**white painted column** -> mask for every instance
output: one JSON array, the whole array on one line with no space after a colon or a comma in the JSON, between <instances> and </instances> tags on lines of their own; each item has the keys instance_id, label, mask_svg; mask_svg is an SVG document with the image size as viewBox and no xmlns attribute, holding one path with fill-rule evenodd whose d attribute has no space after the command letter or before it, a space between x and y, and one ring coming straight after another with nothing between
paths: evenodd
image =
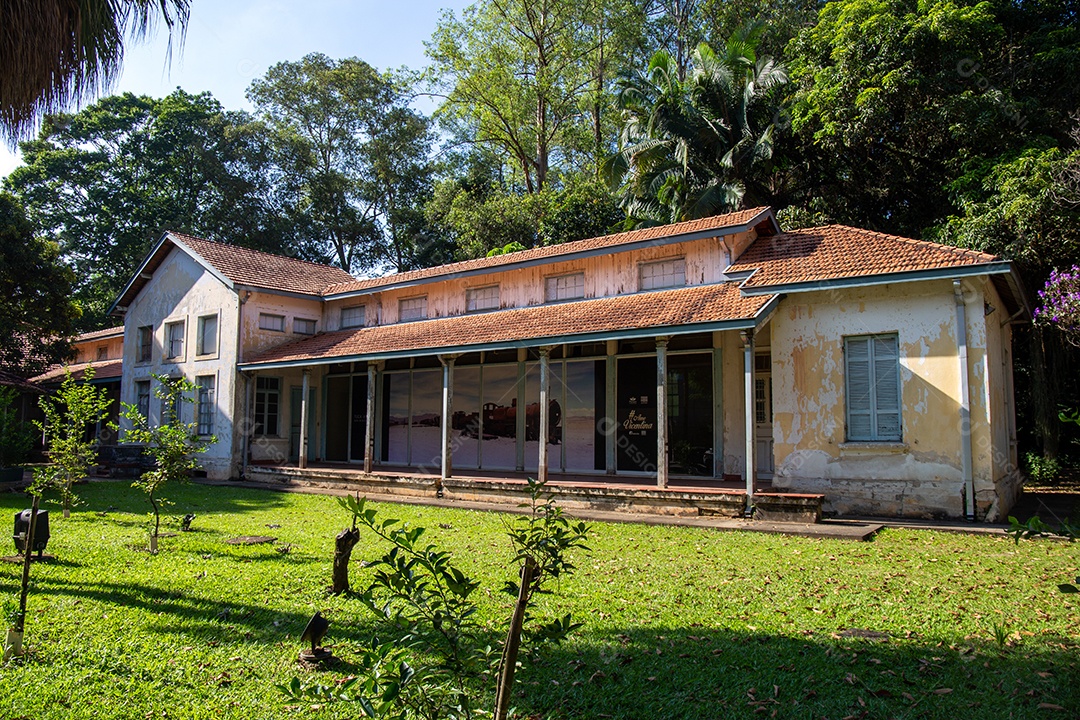
<instances>
[{"instance_id":1,"label":"white painted column","mask_svg":"<svg viewBox=\"0 0 1080 720\"><path fill-rule=\"evenodd\" d=\"M299 447L299 454L298 465L300 469L307 468L307 452L309 440L308 435L309 402L308 402L310 383L310 369L306 368L303 371L300 426Z\"/></svg>"},{"instance_id":2,"label":"white painted column","mask_svg":"<svg viewBox=\"0 0 1080 720\"><path fill-rule=\"evenodd\" d=\"M617 438L616 361L616 356L618 348L618 341L609 340L606 347L605 400L604 440L605 444L606 474L614 476L617 472L617 461L616 448Z\"/></svg>"},{"instance_id":3,"label":"white painted column","mask_svg":"<svg viewBox=\"0 0 1080 720\"><path fill-rule=\"evenodd\" d=\"M661 337L656 339L656 412L657 434L657 487L664 488L668 487L668 433L667 410L667 353L668 337Z\"/></svg>"},{"instance_id":4,"label":"white painted column","mask_svg":"<svg viewBox=\"0 0 1080 720\"><path fill-rule=\"evenodd\" d=\"M751 512L756 480L756 459L754 375L754 330L746 330L741 333L744 349L744 399L745 421L745 477L747 501L747 513Z\"/></svg>"},{"instance_id":5,"label":"white painted column","mask_svg":"<svg viewBox=\"0 0 1080 720\"><path fill-rule=\"evenodd\" d=\"M440 481L437 489L440 496L442 495L442 482L452 476L452 446L451 437L452 415L453 371L456 355L444 355L438 357L443 366L443 396L441 422L441 470Z\"/></svg>"},{"instance_id":6,"label":"white painted column","mask_svg":"<svg viewBox=\"0 0 1080 720\"><path fill-rule=\"evenodd\" d=\"M549 360L550 347L543 347L539 349L540 361L539 419L538 482L543 483L547 481L548 469L548 438L550 417L549 416L549 385L550 381Z\"/></svg>"},{"instance_id":7,"label":"white painted column","mask_svg":"<svg viewBox=\"0 0 1080 720\"><path fill-rule=\"evenodd\" d=\"M373 362L367 362L367 378L365 440L364 465L364 473L371 473L373 469L375 449L374 433L376 418L376 390L378 377L377 372L377 364Z\"/></svg>"}]
</instances>

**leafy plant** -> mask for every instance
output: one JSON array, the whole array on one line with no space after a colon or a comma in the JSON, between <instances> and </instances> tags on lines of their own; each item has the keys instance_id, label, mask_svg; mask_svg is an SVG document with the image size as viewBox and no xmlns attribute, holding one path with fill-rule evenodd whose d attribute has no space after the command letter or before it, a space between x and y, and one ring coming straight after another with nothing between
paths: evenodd
<instances>
[{"instance_id":1,"label":"leafy plant","mask_svg":"<svg viewBox=\"0 0 1080 720\"><path fill-rule=\"evenodd\" d=\"M97 437L87 435L87 427L106 418L111 400L107 397L106 390L92 385L94 370L93 366L86 368L82 381L76 381L70 372L66 372L59 389L53 396L41 396L39 405L46 418L42 421L34 421L43 434L46 451L55 471L35 475L35 484L39 493L53 487L59 491L64 517L70 517L70 508L79 500L72 491L73 483L84 478L95 463L98 444Z\"/></svg>"},{"instance_id":2,"label":"leafy plant","mask_svg":"<svg viewBox=\"0 0 1080 720\"><path fill-rule=\"evenodd\" d=\"M452 555L423 540L427 529L402 525L395 519L381 519L362 497L341 498L338 503L353 516L354 521L390 545L383 555L367 565L375 571L368 588L357 596L382 624L387 639L374 638L359 658L360 680L332 688L301 683L297 678L278 688L292 698L318 702L341 701L358 702L368 717L441 719L446 718L471 718L478 714L479 681L497 671L495 719L507 718L518 653L526 624L535 620L528 612L536 595L550 593L550 584L575 570L570 555L574 549L584 549L589 527L582 523L571 524L543 489L543 484L530 479L530 512L510 524L507 532L514 549L514 564L519 570L517 581L506 581L503 590L517 598L500 657L496 658L471 598L481 584L455 566ZM559 642L579 626L568 615L539 626L526 635L531 647L544 642Z\"/></svg>"},{"instance_id":3,"label":"leafy plant","mask_svg":"<svg viewBox=\"0 0 1080 720\"><path fill-rule=\"evenodd\" d=\"M1061 469L1060 463L1056 458L1050 457L1045 457L1041 454L1036 452L1029 452L1025 454L1025 464L1028 477L1035 483L1041 485L1053 483L1058 479Z\"/></svg>"},{"instance_id":4,"label":"leafy plant","mask_svg":"<svg viewBox=\"0 0 1080 720\"><path fill-rule=\"evenodd\" d=\"M122 433L124 442L143 444L146 452L156 460L156 467L143 473L132 486L142 490L147 494L153 513L153 526L150 538L150 552L156 553L160 526L161 505L165 502L158 494L167 483L185 481L198 466L195 455L206 452L209 446L217 442L216 436L199 436L197 422L183 423L183 406L194 402L195 384L183 377L173 378L162 375L152 375L156 383L155 394L162 404L161 423L152 426L136 405L125 403L121 416L132 425Z\"/></svg>"},{"instance_id":5,"label":"leafy plant","mask_svg":"<svg viewBox=\"0 0 1080 720\"><path fill-rule=\"evenodd\" d=\"M1008 627L1004 624L994 623L993 626L994 639L1000 649L1004 649L1008 643L1009 633Z\"/></svg>"},{"instance_id":6,"label":"leafy plant","mask_svg":"<svg viewBox=\"0 0 1080 720\"><path fill-rule=\"evenodd\" d=\"M33 435L29 427L18 419L18 414L15 404L19 394L14 388L0 387L0 468L13 467L25 462L33 443Z\"/></svg>"}]
</instances>

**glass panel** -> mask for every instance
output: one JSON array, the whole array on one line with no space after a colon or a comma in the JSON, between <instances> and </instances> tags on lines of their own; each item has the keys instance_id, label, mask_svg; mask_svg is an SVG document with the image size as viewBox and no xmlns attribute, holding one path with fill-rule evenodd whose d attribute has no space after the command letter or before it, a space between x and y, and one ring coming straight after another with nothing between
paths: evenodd
<instances>
[{"instance_id":1,"label":"glass panel","mask_svg":"<svg viewBox=\"0 0 1080 720\"><path fill-rule=\"evenodd\" d=\"M492 309L497 309L499 306L499 286L496 285L479 288L471 288L466 291L466 308L467 312L471 312Z\"/></svg>"},{"instance_id":2,"label":"glass panel","mask_svg":"<svg viewBox=\"0 0 1080 720\"><path fill-rule=\"evenodd\" d=\"M617 432L616 439L617 469L624 471L656 472L657 431L656 426L656 361L654 357L619 359L617 370Z\"/></svg>"},{"instance_id":3,"label":"glass panel","mask_svg":"<svg viewBox=\"0 0 1080 720\"><path fill-rule=\"evenodd\" d=\"M540 384L540 366L538 361L527 366L526 383L526 428L524 452L526 470L534 471L538 468L539 454L540 404L539 402ZM549 407L548 466L549 470L562 470L562 452L561 448L562 436L562 363L549 363Z\"/></svg>"},{"instance_id":4,"label":"glass panel","mask_svg":"<svg viewBox=\"0 0 1080 720\"><path fill-rule=\"evenodd\" d=\"M674 356L668 357L668 384L669 468L672 474L712 475L713 464L712 357L707 354ZM755 390L760 392L761 414L768 419L767 379L759 378Z\"/></svg>"},{"instance_id":5,"label":"glass panel","mask_svg":"<svg viewBox=\"0 0 1080 720\"><path fill-rule=\"evenodd\" d=\"M198 353L201 355L213 354L217 352L217 316L208 316L200 318L199 337L199 344Z\"/></svg>"},{"instance_id":6,"label":"glass panel","mask_svg":"<svg viewBox=\"0 0 1080 720\"><path fill-rule=\"evenodd\" d=\"M387 403L388 413L385 436L388 445L385 460L390 463L404 465L408 463L408 436L410 380L410 375L407 371L403 373L391 373L386 375L387 391Z\"/></svg>"},{"instance_id":7,"label":"glass panel","mask_svg":"<svg viewBox=\"0 0 1080 720\"><path fill-rule=\"evenodd\" d=\"M350 459L359 461L365 459L366 447L366 424L368 379L366 375L352 376L352 392L351 421L349 425L351 436L351 444Z\"/></svg>"},{"instance_id":8,"label":"glass panel","mask_svg":"<svg viewBox=\"0 0 1080 720\"><path fill-rule=\"evenodd\" d=\"M442 369L434 370L412 371L412 394L411 465L429 468L439 468L441 463L441 416L442 394Z\"/></svg>"},{"instance_id":9,"label":"glass panel","mask_svg":"<svg viewBox=\"0 0 1080 720\"><path fill-rule=\"evenodd\" d=\"M565 465L567 470L596 470L596 453L597 439L596 422L603 409L596 407L596 382L594 361L566 362L564 417Z\"/></svg>"},{"instance_id":10,"label":"glass panel","mask_svg":"<svg viewBox=\"0 0 1080 720\"><path fill-rule=\"evenodd\" d=\"M330 377L327 382L326 411L324 431L326 435L325 458L330 461L346 461L348 449L349 407L349 377Z\"/></svg>"},{"instance_id":11,"label":"glass panel","mask_svg":"<svg viewBox=\"0 0 1080 720\"><path fill-rule=\"evenodd\" d=\"M478 459L480 414L480 367L463 367L456 367L454 373L453 410L452 421L452 437L453 467L458 468L479 468Z\"/></svg>"},{"instance_id":12,"label":"glass panel","mask_svg":"<svg viewBox=\"0 0 1080 720\"><path fill-rule=\"evenodd\" d=\"M516 467L517 447L516 415L517 395L517 364L509 365L483 366L483 392L481 466L485 468L512 469Z\"/></svg>"},{"instance_id":13,"label":"glass panel","mask_svg":"<svg viewBox=\"0 0 1080 720\"><path fill-rule=\"evenodd\" d=\"M341 313L341 327L345 328L362 326L365 322L365 306L354 306L350 307L342 308Z\"/></svg>"}]
</instances>

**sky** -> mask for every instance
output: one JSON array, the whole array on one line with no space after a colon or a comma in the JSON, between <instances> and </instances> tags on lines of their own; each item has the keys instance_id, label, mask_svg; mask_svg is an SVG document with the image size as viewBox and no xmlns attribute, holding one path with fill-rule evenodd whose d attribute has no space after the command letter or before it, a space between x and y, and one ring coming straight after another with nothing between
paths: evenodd
<instances>
[{"instance_id":1,"label":"sky","mask_svg":"<svg viewBox=\"0 0 1080 720\"><path fill-rule=\"evenodd\" d=\"M244 95L250 83L279 61L294 61L311 52L320 52L333 58L358 57L381 70L406 66L417 70L425 65L424 41L429 39L444 7L458 13L472 0L304 0L291 2L263 0L193 0L186 40L180 52L174 50L171 64L166 66L168 34L164 31L138 45L127 45L122 76L112 92L130 92L163 98L178 86L191 93L209 91L228 109L252 109ZM0 178L20 164L18 156L0 144Z\"/></svg>"}]
</instances>

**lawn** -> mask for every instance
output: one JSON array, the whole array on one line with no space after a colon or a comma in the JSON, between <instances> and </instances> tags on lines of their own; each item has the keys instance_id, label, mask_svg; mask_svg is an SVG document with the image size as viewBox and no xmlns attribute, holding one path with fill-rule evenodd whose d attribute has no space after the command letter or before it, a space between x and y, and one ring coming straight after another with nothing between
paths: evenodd
<instances>
[{"instance_id":1,"label":"lawn","mask_svg":"<svg viewBox=\"0 0 1080 720\"><path fill-rule=\"evenodd\" d=\"M516 705L522 716L545 718L955 718L965 714L999 718L1080 717L1080 672L1077 661L1080 607L1055 587L1080 573L1077 546L1048 541L1013 542L1007 538L886 529L870 544L683 528L596 523L592 528L589 553L577 553L578 572L541 601L540 614L571 613L585 625L566 644L548 648L519 672ZM334 534L347 523L334 498L193 485L171 488L170 530L184 513L195 512L194 531L163 539L157 557L144 552L148 508L142 494L121 483L97 483L79 488L85 502L66 520L51 512L53 564L35 565L27 636L31 657L0 669L0 719L361 717L359 706L299 707L273 688L296 674L315 679L295 666L299 632L317 608L333 622L328 638L342 665L319 675L325 683L349 674L349 659L372 632L370 617L354 598L326 596ZM511 574L504 516L491 513L382 504L380 511L429 528L432 539L454 552L459 565L482 581L481 611L494 623L508 617L511 598L496 591ZM0 596L8 603L17 596L19 566L0 563ZM367 535L354 552L353 585L364 579L358 560L376 553ZM238 535L275 535L273 544L237 547L223 541ZM3 518L28 505L22 495L0 495Z\"/></svg>"}]
</instances>

